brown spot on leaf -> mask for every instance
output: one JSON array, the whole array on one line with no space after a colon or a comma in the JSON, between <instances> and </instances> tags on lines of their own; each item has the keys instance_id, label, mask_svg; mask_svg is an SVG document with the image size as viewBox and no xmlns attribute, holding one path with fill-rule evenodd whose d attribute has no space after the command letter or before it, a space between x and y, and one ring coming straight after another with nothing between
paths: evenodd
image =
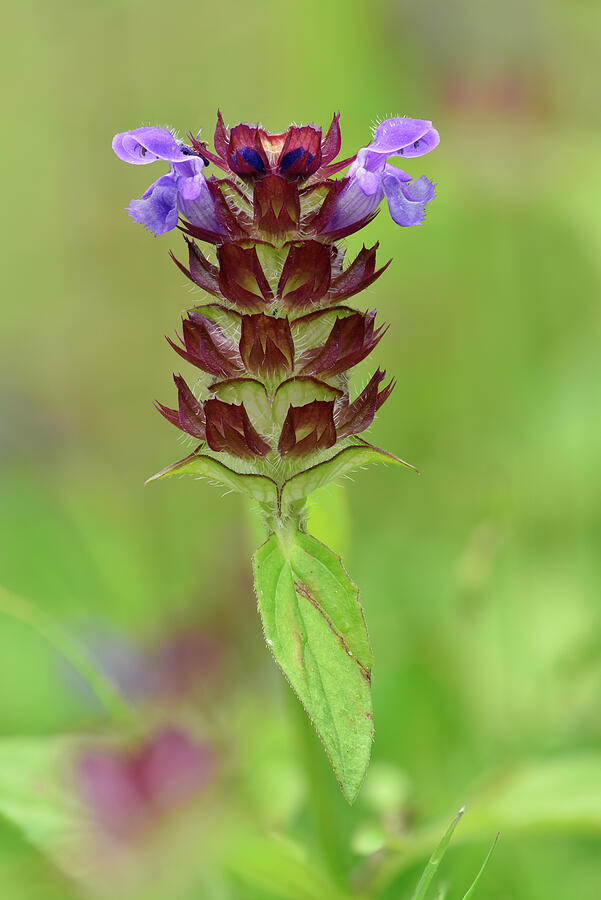
<instances>
[{"instance_id":1,"label":"brown spot on leaf","mask_svg":"<svg viewBox=\"0 0 601 900\"><path fill-rule=\"evenodd\" d=\"M371 686L371 669L363 664L352 652L349 647L344 638L336 628L334 624L314 596L309 586L300 581L295 581L294 586L297 596L303 597L306 600L319 612L336 638L338 642L346 654L354 660L358 667L362 678Z\"/></svg>"}]
</instances>

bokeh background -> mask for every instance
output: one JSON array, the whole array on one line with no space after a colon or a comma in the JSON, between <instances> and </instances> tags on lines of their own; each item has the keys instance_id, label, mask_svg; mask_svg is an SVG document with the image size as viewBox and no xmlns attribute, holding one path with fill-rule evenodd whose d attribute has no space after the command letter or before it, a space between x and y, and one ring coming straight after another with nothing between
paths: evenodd
<instances>
[{"instance_id":1,"label":"bokeh background","mask_svg":"<svg viewBox=\"0 0 601 900\"><path fill-rule=\"evenodd\" d=\"M2 347L0 445L0 865L4 896L13 900L85 900L96 897L250 900L409 897L427 857L458 807L468 805L437 879L438 897L461 898L498 829L502 838L478 889L481 900L593 900L601 896L601 496L600 337L601 82L598 76L601 6L586 0L471 1L467 0L308 0L299 4L215 4L150 0L22 0L4 11ZM394 265L361 299L392 325L377 355L399 384L373 429L373 440L420 466L421 477L377 466L317 498L313 530L339 552L361 589L375 655L374 690L376 737L369 776L353 809L341 797L321 751L263 644L250 579L250 554L263 538L243 499L188 478L143 488L145 478L179 456L178 436L153 410L152 399L171 400L174 357L164 340L190 301L189 287L167 257L180 241L176 233L155 240L122 211L158 173L125 166L110 153L113 133L153 122L211 137L218 105L228 123L260 121L274 132L294 121L328 125L334 111L342 110L344 156L368 142L375 118L396 114L433 119L443 138L435 153L411 162L412 175L426 174L440 185L424 228L398 229L384 211L349 247L377 240Z\"/></svg>"}]
</instances>

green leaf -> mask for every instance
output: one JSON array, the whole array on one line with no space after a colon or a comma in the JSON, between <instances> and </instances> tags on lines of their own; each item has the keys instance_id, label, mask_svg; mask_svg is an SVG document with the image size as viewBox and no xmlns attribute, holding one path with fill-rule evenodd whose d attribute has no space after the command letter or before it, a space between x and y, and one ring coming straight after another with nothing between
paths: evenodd
<instances>
[{"instance_id":1,"label":"green leaf","mask_svg":"<svg viewBox=\"0 0 601 900\"><path fill-rule=\"evenodd\" d=\"M368 765L373 737L373 721L370 683L372 658L367 631L356 587L346 573L338 556L310 535L289 530L272 536L255 554L254 563L256 590L266 641L280 667L305 708L323 743L345 797L351 804L358 793Z\"/></svg>"},{"instance_id":2,"label":"green leaf","mask_svg":"<svg viewBox=\"0 0 601 900\"><path fill-rule=\"evenodd\" d=\"M236 472L213 458L202 453L195 452L183 459L167 467L147 480L146 484L174 475L182 475L186 474L209 478L223 485L231 490L243 493L262 503L275 505L277 501L277 486L269 477L253 474L248 474Z\"/></svg>"},{"instance_id":3,"label":"green leaf","mask_svg":"<svg viewBox=\"0 0 601 900\"><path fill-rule=\"evenodd\" d=\"M454 831L460 819L464 812L463 806L452 821L439 844L430 858L413 895L411 900L424 900L429 886L445 854Z\"/></svg>"},{"instance_id":4,"label":"green leaf","mask_svg":"<svg viewBox=\"0 0 601 900\"><path fill-rule=\"evenodd\" d=\"M418 471L413 466L390 453L363 442L342 450L333 457L310 468L294 476L283 485L281 499L282 510L288 505L305 497L315 490L336 479L341 477L358 468L372 462L385 462L403 466Z\"/></svg>"}]
</instances>

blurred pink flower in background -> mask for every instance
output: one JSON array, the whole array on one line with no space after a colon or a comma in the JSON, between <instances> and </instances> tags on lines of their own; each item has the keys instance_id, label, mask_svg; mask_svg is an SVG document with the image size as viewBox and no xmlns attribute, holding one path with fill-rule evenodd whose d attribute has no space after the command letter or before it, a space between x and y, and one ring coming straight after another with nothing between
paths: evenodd
<instances>
[{"instance_id":1,"label":"blurred pink flower in background","mask_svg":"<svg viewBox=\"0 0 601 900\"><path fill-rule=\"evenodd\" d=\"M176 728L166 727L152 735L136 749L90 749L83 752L76 762L76 774L82 796L96 823L102 830L121 840L134 840L168 813L172 812L200 794L212 779L215 769L215 757L211 747Z\"/></svg>"}]
</instances>

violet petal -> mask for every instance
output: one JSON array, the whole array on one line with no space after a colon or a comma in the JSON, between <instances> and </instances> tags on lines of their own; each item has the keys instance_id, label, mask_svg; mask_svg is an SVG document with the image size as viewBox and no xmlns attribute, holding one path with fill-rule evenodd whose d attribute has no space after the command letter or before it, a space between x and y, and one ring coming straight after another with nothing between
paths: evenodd
<instances>
[{"instance_id":1,"label":"violet petal","mask_svg":"<svg viewBox=\"0 0 601 900\"><path fill-rule=\"evenodd\" d=\"M391 216L398 225L406 227L421 224L425 217L425 206L434 196L434 185L424 175L414 181L407 184L401 183L398 179L386 173L383 178L383 187Z\"/></svg>"},{"instance_id":2,"label":"violet petal","mask_svg":"<svg viewBox=\"0 0 601 900\"><path fill-rule=\"evenodd\" d=\"M438 144L438 133L433 127L431 121L401 117L385 119L376 129L374 139L368 147L371 151L388 156L404 151L401 155L408 156L416 156L428 152Z\"/></svg>"},{"instance_id":3,"label":"violet petal","mask_svg":"<svg viewBox=\"0 0 601 900\"><path fill-rule=\"evenodd\" d=\"M177 197L177 188L174 182L166 175L153 185L151 193L140 199L131 199L127 212L134 220L147 228L156 236L166 233L176 227L178 220Z\"/></svg>"}]
</instances>

